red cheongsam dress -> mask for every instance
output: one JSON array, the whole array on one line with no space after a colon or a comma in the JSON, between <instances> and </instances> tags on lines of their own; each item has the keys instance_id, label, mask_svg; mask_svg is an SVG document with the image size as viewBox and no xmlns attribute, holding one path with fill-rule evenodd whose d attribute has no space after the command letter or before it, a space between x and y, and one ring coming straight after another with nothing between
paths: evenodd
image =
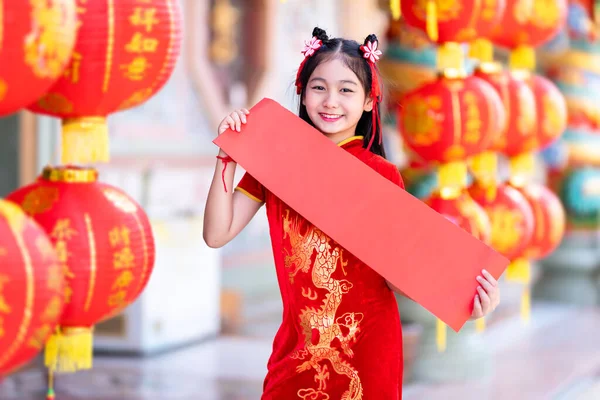
<instances>
[{"instance_id":1,"label":"red cheongsam dress","mask_svg":"<svg viewBox=\"0 0 600 400\"><path fill-rule=\"evenodd\" d=\"M266 203L266 207L277 275L283 302L283 320L274 340L272 354L268 362L268 373L265 380L262 400L401 400L403 366L401 325L395 297L382 277L339 245L267 190L247 173L236 189L257 201ZM357 136L344 141L339 145L391 181L403 187L401 176L393 164L363 148L363 138ZM365 233L365 241L372 239ZM392 264L401 260L390 260Z\"/></svg>"}]
</instances>

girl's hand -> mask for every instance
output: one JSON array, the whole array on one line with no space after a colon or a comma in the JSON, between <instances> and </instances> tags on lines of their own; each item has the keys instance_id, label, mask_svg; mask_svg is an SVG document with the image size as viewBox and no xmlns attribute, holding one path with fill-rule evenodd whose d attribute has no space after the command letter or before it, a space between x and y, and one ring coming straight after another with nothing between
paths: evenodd
<instances>
[{"instance_id":1,"label":"girl's hand","mask_svg":"<svg viewBox=\"0 0 600 400\"><path fill-rule=\"evenodd\" d=\"M238 110L234 110L233 112L223 119L218 128L218 136L224 132L229 128L235 131L240 132L241 130L241 126L247 122L246 117L250 112L246 109L243 108Z\"/></svg>"},{"instance_id":2,"label":"girl's hand","mask_svg":"<svg viewBox=\"0 0 600 400\"><path fill-rule=\"evenodd\" d=\"M500 294L498 286L498 283L490 273L485 270L482 270L482 276L476 278L480 285L477 289L478 294L475 295L474 304L474 308L472 313L471 320L478 319L487 315L495 310L500 301Z\"/></svg>"}]
</instances>

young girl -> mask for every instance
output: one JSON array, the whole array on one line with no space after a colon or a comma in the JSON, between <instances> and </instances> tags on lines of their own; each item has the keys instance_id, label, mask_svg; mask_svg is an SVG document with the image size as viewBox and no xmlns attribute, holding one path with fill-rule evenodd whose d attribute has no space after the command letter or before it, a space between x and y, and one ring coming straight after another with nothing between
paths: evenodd
<instances>
[{"instance_id":1,"label":"young girl","mask_svg":"<svg viewBox=\"0 0 600 400\"><path fill-rule=\"evenodd\" d=\"M275 337L262 399L347 400L400 400L402 393L402 335L398 310L392 287L379 275L298 214L246 173L233 193L229 189L233 184L235 164L221 149L205 210L204 238L209 247L221 247L233 239L248 223L262 205L266 204L277 275L284 306L283 322ZM311 39L303 51L305 58L298 71L296 86L300 99L299 116L348 152L403 189L403 183L397 167L385 160L379 112L381 93L376 63L381 54L375 34L368 36L362 46L354 41L337 38L329 39L323 30L315 28ZM500 300L497 282L484 270L474 302L473 320L492 312ZM222 121L218 129L219 135L229 128L240 133L250 111L243 109L233 112ZM285 126L280 133L285 136ZM319 195L307 192L307 196Z\"/></svg>"}]
</instances>

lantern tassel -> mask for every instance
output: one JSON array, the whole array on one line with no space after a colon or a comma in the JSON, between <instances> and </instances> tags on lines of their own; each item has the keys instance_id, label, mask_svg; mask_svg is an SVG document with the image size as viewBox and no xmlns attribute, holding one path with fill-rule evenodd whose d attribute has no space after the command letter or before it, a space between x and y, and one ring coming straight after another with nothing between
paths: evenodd
<instances>
[{"instance_id":1,"label":"lantern tassel","mask_svg":"<svg viewBox=\"0 0 600 400\"><path fill-rule=\"evenodd\" d=\"M517 70L526 70L531 71L535 70L536 66L536 59L535 50L530 46L519 46L510 53L509 62L510 68Z\"/></svg>"},{"instance_id":2,"label":"lantern tassel","mask_svg":"<svg viewBox=\"0 0 600 400\"><path fill-rule=\"evenodd\" d=\"M476 331L477 333L481 333L485 331L486 325L485 320L484 318L480 318L476 320L475 321L475 325Z\"/></svg>"},{"instance_id":3,"label":"lantern tassel","mask_svg":"<svg viewBox=\"0 0 600 400\"><path fill-rule=\"evenodd\" d=\"M469 56L476 59L482 63L488 63L493 62L493 55L494 51L492 42L488 39L482 38L478 38L472 42L469 51Z\"/></svg>"},{"instance_id":4,"label":"lantern tassel","mask_svg":"<svg viewBox=\"0 0 600 400\"><path fill-rule=\"evenodd\" d=\"M438 352L445 352L447 347L447 326L442 320L438 319L436 321L436 341Z\"/></svg>"},{"instance_id":5,"label":"lantern tassel","mask_svg":"<svg viewBox=\"0 0 600 400\"><path fill-rule=\"evenodd\" d=\"M506 278L508 282L513 282L525 285L521 298L520 311L522 320L526 322L530 321L530 311L531 307L530 290L528 286L531 281L531 266L529 260L520 258L513 261L509 266L506 272Z\"/></svg>"},{"instance_id":6,"label":"lantern tassel","mask_svg":"<svg viewBox=\"0 0 600 400\"><path fill-rule=\"evenodd\" d=\"M428 0L426 7L426 30L429 37L433 42L437 41L439 37L438 32L437 7L436 0Z\"/></svg>"},{"instance_id":7,"label":"lantern tassel","mask_svg":"<svg viewBox=\"0 0 600 400\"><path fill-rule=\"evenodd\" d=\"M465 162L460 161L443 164L439 167L438 175L440 192L441 198L448 199L458 198L467 184L467 167Z\"/></svg>"},{"instance_id":8,"label":"lantern tassel","mask_svg":"<svg viewBox=\"0 0 600 400\"><path fill-rule=\"evenodd\" d=\"M46 400L55 400L54 383L54 373L51 369L48 372L48 389L47 393Z\"/></svg>"},{"instance_id":9,"label":"lantern tassel","mask_svg":"<svg viewBox=\"0 0 600 400\"><path fill-rule=\"evenodd\" d=\"M390 7L392 16L394 20L399 20L401 16L401 7L400 0L390 0Z\"/></svg>"},{"instance_id":10,"label":"lantern tassel","mask_svg":"<svg viewBox=\"0 0 600 400\"><path fill-rule=\"evenodd\" d=\"M528 183L533 176L535 168L535 159L533 153L524 153L511 158L509 159L510 166L510 183L514 186L518 187L522 187Z\"/></svg>"},{"instance_id":11,"label":"lantern tassel","mask_svg":"<svg viewBox=\"0 0 600 400\"><path fill-rule=\"evenodd\" d=\"M48 369L53 372L62 372L69 373L92 368L93 344L93 337L92 330L88 328L65 328L61 331L58 331L52 335L46 345L45 352L45 364Z\"/></svg>"},{"instance_id":12,"label":"lantern tassel","mask_svg":"<svg viewBox=\"0 0 600 400\"><path fill-rule=\"evenodd\" d=\"M62 123L62 153L61 160L62 164L84 164L109 161L109 142L108 129L105 117L79 117L64 119Z\"/></svg>"},{"instance_id":13,"label":"lantern tassel","mask_svg":"<svg viewBox=\"0 0 600 400\"><path fill-rule=\"evenodd\" d=\"M471 169L476 182L485 190L486 200L491 202L495 200L497 192L497 183L496 178L498 158L496 152L486 151L485 152L478 154L471 159Z\"/></svg>"}]
</instances>

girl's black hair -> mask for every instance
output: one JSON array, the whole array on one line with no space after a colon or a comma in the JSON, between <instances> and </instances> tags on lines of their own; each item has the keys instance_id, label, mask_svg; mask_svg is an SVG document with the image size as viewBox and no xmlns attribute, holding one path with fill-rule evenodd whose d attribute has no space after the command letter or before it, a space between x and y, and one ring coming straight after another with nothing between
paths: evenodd
<instances>
[{"instance_id":1,"label":"girl's black hair","mask_svg":"<svg viewBox=\"0 0 600 400\"><path fill-rule=\"evenodd\" d=\"M311 56L305 62L299 75L299 82L301 86L300 98L303 99L308 81L316 67L323 62L338 58L357 75L365 91L367 97L371 97L372 84L373 80L372 71L368 61L363 56L358 42L340 38L329 38L324 30L315 27L312 35L322 41L322 46ZM380 139L382 134L380 105L379 101L373 101L373 108L377 108L376 126L373 130L373 111L368 112L364 111L356 128L356 135L363 136L363 147L367 148L375 131L375 137L369 151L386 158L383 143ZM299 117L314 127L314 126L302 101L300 101L299 110ZM365 40L365 44L368 42L377 41L376 35L369 35ZM377 78L377 82L382 81Z\"/></svg>"}]
</instances>

